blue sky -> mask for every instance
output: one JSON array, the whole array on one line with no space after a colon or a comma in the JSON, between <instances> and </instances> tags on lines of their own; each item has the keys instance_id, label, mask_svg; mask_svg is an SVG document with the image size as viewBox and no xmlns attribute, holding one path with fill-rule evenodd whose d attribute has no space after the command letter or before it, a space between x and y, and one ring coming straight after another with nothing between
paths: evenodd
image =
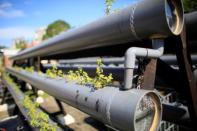
<instances>
[{"instance_id":1,"label":"blue sky","mask_svg":"<svg viewBox=\"0 0 197 131\"><path fill-rule=\"evenodd\" d=\"M5 45L9 47L12 43L12 40L15 38L23 37L30 41L33 37L34 33L38 28L46 26L57 19L61 19L67 21L72 27L76 27L80 26L97 19L105 15L105 3L104 5L105 0L0 0L0 45ZM116 0L112 8L113 9L119 9L125 7L134 0Z\"/></svg>"}]
</instances>

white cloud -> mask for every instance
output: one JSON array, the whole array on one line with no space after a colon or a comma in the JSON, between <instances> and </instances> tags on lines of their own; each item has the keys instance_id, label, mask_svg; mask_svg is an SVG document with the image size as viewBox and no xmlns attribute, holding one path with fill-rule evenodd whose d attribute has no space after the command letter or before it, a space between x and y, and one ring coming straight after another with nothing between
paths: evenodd
<instances>
[{"instance_id":1,"label":"white cloud","mask_svg":"<svg viewBox=\"0 0 197 131\"><path fill-rule=\"evenodd\" d=\"M0 9L2 9L11 8L12 6L12 4L8 2L3 2L5 3L0 3Z\"/></svg>"},{"instance_id":2,"label":"white cloud","mask_svg":"<svg viewBox=\"0 0 197 131\"><path fill-rule=\"evenodd\" d=\"M12 4L8 2L3 2L5 3L0 3L0 18L12 18L21 17L25 16L25 14L22 10L14 9Z\"/></svg>"},{"instance_id":3,"label":"white cloud","mask_svg":"<svg viewBox=\"0 0 197 131\"><path fill-rule=\"evenodd\" d=\"M10 18L21 17L25 16L24 12L21 10L12 10L10 11L0 10L0 17L6 18Z\"/></svg>"},{"instance_id":4,"label":"white cloud","mask_svg":"<svg viewBox=\"0 0 197 131\"><path fill-rule=\"evenodd\" d=\"M30 39L34 37L34 29L29 27L9 27L7 28L0 28L0 39L10 39L12 40L16 38L20 38L22 37L28 39Z\"/></svg>"}]
</instances>

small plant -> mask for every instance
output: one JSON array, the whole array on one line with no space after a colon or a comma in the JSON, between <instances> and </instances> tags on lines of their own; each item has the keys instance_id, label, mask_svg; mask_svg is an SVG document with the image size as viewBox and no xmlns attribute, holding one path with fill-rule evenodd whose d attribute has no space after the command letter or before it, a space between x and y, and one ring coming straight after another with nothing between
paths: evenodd
<instances>
[{"instance_id":1,"label":"small plant","mask_svg":"<svg viewBox=\"0 0 197 131\"><path fill-rule=\"evenodd\" d=\"M41 71L38 71L38 75L43 76L45 74Z\"/></svg>"},{"instance_id":2,"label":"small plant","mask_svg":"<svg viewBox=\"0 0 197 131\"><path fill-rule=\"evenodd\" d=\"M56 65L54 65L53 64L52 69L47 69L46 74L48 77L53 78L58 78L56 77L64 78L64 73L60 70L57 69Z\"/></svg>"},{"instance_id":3,"label":"small plant","mask_svg":"<svg viewBox=\"0 0 197 131\"><path fill-rule=\"evenodd\" d=\"M39 104L35 102L32 101L33 97L29 96L33 93L31 91L27 91L29 92L26 92L24 97L20 102L25 109L26 109L28 117L30 118L30 122L31 126L36 127L37 127L41 130L39 131L56 131L57 129L57 125L49 123L49 116L45 113L37 110L37 109L39 106ZM5 73L3 76L4 78L11 86L18 95L21 95L17 93L21 92L20 91L18 86L12 79L9 75Z\"/></svg>"},{"instance_id":4,"label":"small plant","mask_svg":"<svg viewBox=\"0 0 197 131\"><path fill-rule=\"evenodd\" d=\"M24 107L28 112L28 116L29 116L31 120L30 123L33 127L37 127L40 128L40 131L56 131L57 129L56 130L57 126L55 125L51 125L49 122L49 116L46 114L42 112L37 110L37 109L39 106L40 105L36 102L33 102L29 96L27 95L25 95L24 100L23 98L22 104Z\"/></svg>"},{"instance_id":5,"label":"small plant","mask_svg":"<svg viewBox=\"0 0 197 131\"><path fill-rule=\"evenodd\" d=\"M67 75L66 76L67 80L70 81L76 81L78 85L79 84L81 85L90 84L92 82L92 78L90 78L86 72L82 70L84 69L80 68L76 71L74 73L73 71L69 71Z\"/></svg>"},{"instance_id":6,"label":"small plant","mask_svg":"<svg viewBox=\"0 0 197 131\"><path fill-rule=\"evenodd\" d=\"M20 91L18 85L13 81L14 80L10 78L9 74L5 73L4 72L3 77L11 86L12 86L16 93L18 93Z\"/></svg>"},{"instance_id":7,"label":"small plant","mask_svg":"<svg viewBox=\"0 0 197 131\"><path fill-rule=\"evenodd\" d=\"M18 71L22 70L22 68L17 66L14 66L14 68Z\"/></svg>"},{"instance_id":8,"label":"small plant","mask_svg":"<svg viewBox=\"0 0 197 131\"><path fill-rule=\"evenodd\" d=\"M98 64L96 71L96 76L94 78L90 78L87 73L88 72L83 71L82 67L81 69L80 67L77 71L73 72L75 71L69 71L67 75L66 76L67 80L70 81L75 81L79 84L84 85L89 84L93 85L94 88L97 89L103 88L105 86L111 84L113 79L112 74L110 74L107 76L104 75L103 72L104 74L102 67L103 66L102 59L98 59L97 62L97 66Z\"/></svg>"},{"instance_id":9,"label":"small plant","mask_svg":"<svg viewBox=\"0 0 197 131\"><path fill-rule=\"evenodd\" d=\"M97 61L96 75L94 79L93 80L93 84L96 89L98 89L103 88L103 87L112 83L113 78L111 73L107 76L104 75L103 73L104 73L102 68L103 64L102 60L100 57Z\"/></svg>"},{"instance_id":10,"label":"small plant","mask_svg":"<svg viewBox=\"0 0 197 131\"><path fill-rule=\"evenodd\" d=\"M49 69L47 69L46 74L49 78L56 78L56 75Z\"/></svg>"},{"instance_id":11,"label":"small plant","mask_svg":"<svg viewBox=\"0 0 197 131\"><path fill-rule=\"evenodd\" d=\"M34 67L32 66L30 67L25 67L25 71L30 72L28 73L33 73L34 71Z\"/></svg>"},{"instance_id":12,"label":"small plant","mask_svg":"<svg viewBox=\"0 0 197 131\"><path fill-rule=\"evenodd\" d=\"M81 68L75 71L69 71L65 76L64 73L62 71L57 69L56 65L54 65L53 64L52 69L47 69L46 74L46 76L53 79L58 77L62 78L66 77L66 80L70 82L70 81L74 81L78 84L83 85L92 85L95 89L99 89L105 87L107 85L111 84L113 79L111 72L108 76L104 75L104 72L102 68L104 64L103 63L101 58L100 57L97 61L97 63L96 74L94 78L89 77L88 73L86 72ZM33 67L26 67L25 70L32 73L34 71ZM38 73L39 75L43 75L43 73L39 71Z\"/></svg>"}]
</instances>

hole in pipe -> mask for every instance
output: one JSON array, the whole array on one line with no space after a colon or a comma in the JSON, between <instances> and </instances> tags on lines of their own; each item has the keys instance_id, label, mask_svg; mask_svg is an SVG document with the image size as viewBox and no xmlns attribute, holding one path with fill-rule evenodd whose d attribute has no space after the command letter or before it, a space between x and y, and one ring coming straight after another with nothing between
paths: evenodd
<instances>
[{"instance_id":1,"label":"hole in pipe","mask_svg":"<svg viewBox=\"0 0 197 131\"><path fill-rule=\"evenodd\" d=\"M97 100L96 103L95 108L98 113L99 110L99 100Z\"/></svg>"},{"instance_id":2,"label":"hole in pipe","mask_svg":"<svg viewBox=\"0 0 197 131\"><path fill-rule=\"evenodd\" d=\"M155 103L150 95L145 95L140 101L137 105L136 111L135 114L135 130L138 131L143 131L150 130L151 126L153 125L153 121L156 113L156 107Z\"/></svg>"},{"instance_id":3,"label":"hole in pipe","mask_svg":"<svg viewBox=\"0 0 197 131\"><path fill-rule=\"evenodd\" d=\"M85 97L84 101L85 100L87 103L88 97Z\"/></svg>"},{"instance_id":4,"label":"hole in pipe","mask_svg":"<svg viewBox=\"0 0 197 131\"><path fill-rule=\"evenodd\" d=\"M165 5L165 11L167 23L172 33L174 33L176 35L180 34L181 30L182 31L184 20L183 16L184 12L183 14L183 9L181 0L175 0L177 1L171 0L166 0Z\"/></svg>"}]
</instances>

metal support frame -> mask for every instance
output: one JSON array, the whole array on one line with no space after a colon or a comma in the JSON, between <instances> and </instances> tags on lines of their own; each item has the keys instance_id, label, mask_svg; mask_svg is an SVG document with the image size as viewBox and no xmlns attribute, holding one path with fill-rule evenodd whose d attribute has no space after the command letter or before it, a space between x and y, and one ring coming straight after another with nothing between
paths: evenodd
<instances>
[{"instance_id":1,"label":"metal support frame","mask_svg":"<svg viewBox=\"0 0 197 131\"><path fill-rule=\"evenodd\" d=\"M181 82L183 81L181 77L180 76L180 72L174 69L169 65L160 59L158 59L157 62L157 67L156 76L163 80L163 82L164 80L166 84L170 86L168 87L174 89L178 92L184 93L184 90L181 88L179 87L182 87L182 83Z\"/></svg>"},{"instance_id":2,"label":"metal support frame","mask_svg":"<svg viewBox=\"0 0 197 131\"><path fill-rule=\"evenodd\" d=\"M61 114L66 115L68 113L66 113L62 104L61 101L55 98L55 100L58 106L60 111L58 112Z\"/></svg>"},{"instance_id":3,"label":"metal support frame","mask_svg":"<svg viewBox=\"0 0 197 131\"><path fill-rule=\"evenodd\" d=\"M141 89L149 90L153 90L155 85L156 68L157 66L157 59L151 59L147 65L146 64L145 70L143 76L143 80L141 85Z\"/></svg>"},{"instance_id":4,"label":"metal support frame","mask_svg":"<svg viewBox=\"0 0 197 131\"><path fill-rule=\"evenodd\" d=\"M39 56L37 58L37 62L35 66L36 66L36 70L39 71L41 70L41 64L40 66L41 60Z\"/></svg>"},{"instance_id":5,"label":"metal support frame","mask_svg":"<svg viewBox=\"0 0 197 131\"><path fill-rule=\"evenodd\" d=\"M186 27L184 27L184 29L181 34L181 35L176 38L176 43L174 43L176 47L176 54L178 62L181 77L185 80L181 82L183 82L183 88L185 88L185 93L186 93L188 97L187 98L188 102L187 105L189 109L190 114L190 118L191 118L193 123L197 122L197 91L196 82L194 78L194 76L192 70L191 57L187 46L186 31ZM197 127L196 123L195 125L194 123L194 127Z\"/></svg>"},{"instance_id":6,"label":"metal support frame","mask_svg":"<svg viewBox=\"0 0 197 131\"><path fill-rule=\"evenodd\" d=\"M0 105L4 104L8 93L9 93L7 88L5 88L4 87L3 92L2 96L3 94L2 99L0 104L2 104Z\"/></svg>"}]
</instances>

